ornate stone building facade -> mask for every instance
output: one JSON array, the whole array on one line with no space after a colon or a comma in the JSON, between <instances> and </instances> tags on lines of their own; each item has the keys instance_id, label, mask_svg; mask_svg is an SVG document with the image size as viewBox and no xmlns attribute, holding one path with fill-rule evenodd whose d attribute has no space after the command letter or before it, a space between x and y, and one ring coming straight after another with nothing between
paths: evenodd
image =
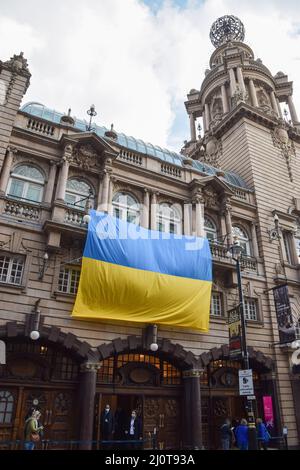
<instances>
[{"instance_id":1,"label":"ornate stone building facade","mask_svg":"<svg viewBox=\"0 0 300 470\"><path fill-rule=\"evenodd\" d=\"M0 336L7 346L7 364L0 367L0 440L22 439L24 418L30 406L38 406L42 412L46 439L55 447L69 447L59 441L100 439L100 410L109 402L114 410L121 406L125 413L135 406L143 418L143 431L145 439L156 427L159 448L219 448L219 425L227 416L238 418L245 416L244 403L238 392L238 372L242 364L229 359L226 312L238 303L235 262L226 254L236 234L243 249L242 271L249 358L254 375L256 416L263 416L263 396L271 396L275 421L274 435L280 435L283 423L288 426L290 446L299 446L300 426L300 378L290 367L290 349L280 347L271 287L287 282L295 320L299 317L300 197L299 182L300 126L292 100L292 84L283 73L272 74L243 42L243 27L239 22L234 34L228 35L215 23L211 33L215 49L200 90L192 89L185 104L191 123L191 138L179 154L95 125L89 131L85 122L47 108L39 103L20 104L29 84L30 72L22 54L0 64L1 96L0 121ZM147 326L132 323L75 321L70 316L80 276L80 262L86 234L85 212L92 206L148 228L177 233L204 235L210 239L214 275L209 334L172 327L158 326L158 352L151 352ZM288 102L292 122L283 119L280 102ZM196 137L195 119L203 117L204 135ZM40 337L33 341L29 333L38 329ZM86 441L80 447L91 448Z\"/></svg>"}]
</instances>

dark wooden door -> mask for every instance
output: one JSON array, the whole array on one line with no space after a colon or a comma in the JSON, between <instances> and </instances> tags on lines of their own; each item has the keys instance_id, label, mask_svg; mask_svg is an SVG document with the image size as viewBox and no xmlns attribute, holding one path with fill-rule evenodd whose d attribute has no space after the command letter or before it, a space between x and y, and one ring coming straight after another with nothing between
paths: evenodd
<instances>
[{"instance_id":1,"label":"dark wooden door","mask_svg":"<svg viewBox=\"0 0 300 470\"><path fill-rule=\"evenodd\" d=\"M145 397L144 404L144 437L153 436L154 429L156 429L158 449L179 449L181 446L181 403L179 399L175 397L170 398L156 397Z\"/></svg>"},{"instance_id":2,"label":"dark wooden door","mask_svg":"<svg viewBox=\"0 0 300 470\"><path fill-rule=\"evenodd\" d=\"M231 421L236 420L240 421L242 418L246 418L246 412L244 402L244 398L239 396L214 396L211 401L212 405L211 413L212 419L212 427L211 434L212 438L211 447L214 449L221 449L220 428L221 426L228 417Z\"/></svg>"},{"instance_id":3,"label":"dark wooden door","mask_svg":"<svg viewBox=\"0 0 300 470\"><path fill-rule=\"evenodd\" d=\"M51 390L29 389L24 392L23 404L21 412L20 424L24 426L20 426L19 433L20 438L24 431L25 418L30 408L35 406L41 413L40 424L44 426L42 439L46 441L46 446L49 448L65 449L71 447L67 441L76 438L75 428L75 415L74 411L75 407L74 394L71 390ZM50 441L48 445L47 441ZM41 447L41 443L38 445Z\"/></svg>"}]
</instances>

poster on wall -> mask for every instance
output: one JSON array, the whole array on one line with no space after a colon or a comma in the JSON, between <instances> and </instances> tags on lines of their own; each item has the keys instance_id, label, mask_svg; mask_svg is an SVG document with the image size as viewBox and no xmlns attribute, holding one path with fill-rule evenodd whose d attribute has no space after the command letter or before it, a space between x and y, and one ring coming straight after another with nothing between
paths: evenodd
<instances>
[{"instance_id":1,"label":"poster on wall","mask_svg":"<svg viewBox=\"0 0 300 470\"><path fill-rule=\"evenodd\" d=\"M229 357L231 358L238 359L242 357L242 330L240 310L240 305L228 311L228 318L229 340Z\"/></svg>"},{"instance_id":2,"label":"poster on wall","mask_svg":"<svg viewBox=\"0 0 300 470\"><path fill-rule=\"evenodd\" d=\"M279 340L281 344L293 342L296 338L296 331L295 326L293 320L291 308L289 298L287 285L282 285L273 288L273 293L277 319L279 334Z\"/></svg>"}]
</instances>

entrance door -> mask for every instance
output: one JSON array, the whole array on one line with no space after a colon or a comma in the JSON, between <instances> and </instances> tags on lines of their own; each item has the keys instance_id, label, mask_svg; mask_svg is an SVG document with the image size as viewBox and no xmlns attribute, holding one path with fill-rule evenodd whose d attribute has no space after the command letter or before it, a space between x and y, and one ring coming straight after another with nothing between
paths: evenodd
<instances>
[{"instance_id":1,"label":"entrance door","mask_svg":"<svg viewBox=\"0 0 300 470\"><path fill-rule=\"evenodd\" d=\"M181 445L180 439L181 421L181 413L180 415L181 407L180 400L177 398L145 397L144 406L144 435L152 435L156 430L157 436L157 444L159 449L180 449Z\"/></svg>"},{"instance_id":2,"label":"entrance door","mask_svg":"<svg viewBox=\"0 0 300 470\"><path fill-rule=\"evenodd\" d=\"M143 426L143 399L142 395L138 395L96 394L95 407L94 439L97 441L101 441L101 419L100 421L101 414L104 409L106 404L109 404L113 414L116 418L116 411L119 417L119 428L115 430L115 434L112 439L121 440L126 440L125 429L129 422L132 410L136 410L139 417L141 417ZM96 448L101 448L100 443L97 443ZM118 445L122 445L120 442Z\"/></svg>"},{"instance_id":3,"label":"entrance door","mask_svg":"<svg viewBox=\"0 0 300 470\"><path fill-rule=\"evenodd\" d=\"M69 448L69 444L65 442L74 439L73 431L74 427L74 416L73 409L74 399L73 392L69 390L51 390L31 389L24 392L24 397L21 411L20 424L23 424L23 430L21 425L20 427L19 438L23 438L25 419L28 412L31 407L35 407L40 410L41 413L40 424L44 426L43 434L43 438L45 441L50 440L55 442L51 442L49 448L64 449Z\"/></svg>"},{"instance_id":4,"label":"entrance door","mask_svg":"<svg viewBox=\"0 0 300 470\"><path fill-rule=\"evenodd\" d=\"M218 397L213 397L212 402L212 446L215 450L221 448L220 433L220 427L224 422L226 418L229 418L231 421L236 420L240 421L242 418L246 418L246 412L244 402L244 397L238 396L216 396Z\"/></svg>"}]
</instances>

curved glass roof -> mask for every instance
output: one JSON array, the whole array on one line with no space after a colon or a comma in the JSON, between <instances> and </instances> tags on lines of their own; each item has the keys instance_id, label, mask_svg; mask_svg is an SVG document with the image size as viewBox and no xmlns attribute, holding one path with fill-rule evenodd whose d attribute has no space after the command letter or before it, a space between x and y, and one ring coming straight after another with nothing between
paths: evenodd
<instances>
[{"instance_id":1,"label":"curved glass roof","mask_svg":"<svg viewBox=\"0 0 300 470\"><path fill-rule=\"evenodd\" d=\"M142 153L177 166L184 166L183 164L184 156L180 154L143 141L143 140L128 136L123 133L117 133L117 142L119 145L128 149ZM25 104L21 107L21 111L25 112L32 115L55 123L60 124L60 120L64 113L49 109L40 103L34 102L30 102ZM225 171L224 180L232 185L247 189L247 185L240 176L233 172ZM201 161L192 160L193 167L197 170L208 175L215 175L219 170ZM109 130L106 127L93 124L93 129L96 134L107 139L105 132ZM74 127L82 131L86 131L88 124L87 120L82 120L75 118L75 123Z\"/></svg>"}]
</instances>

